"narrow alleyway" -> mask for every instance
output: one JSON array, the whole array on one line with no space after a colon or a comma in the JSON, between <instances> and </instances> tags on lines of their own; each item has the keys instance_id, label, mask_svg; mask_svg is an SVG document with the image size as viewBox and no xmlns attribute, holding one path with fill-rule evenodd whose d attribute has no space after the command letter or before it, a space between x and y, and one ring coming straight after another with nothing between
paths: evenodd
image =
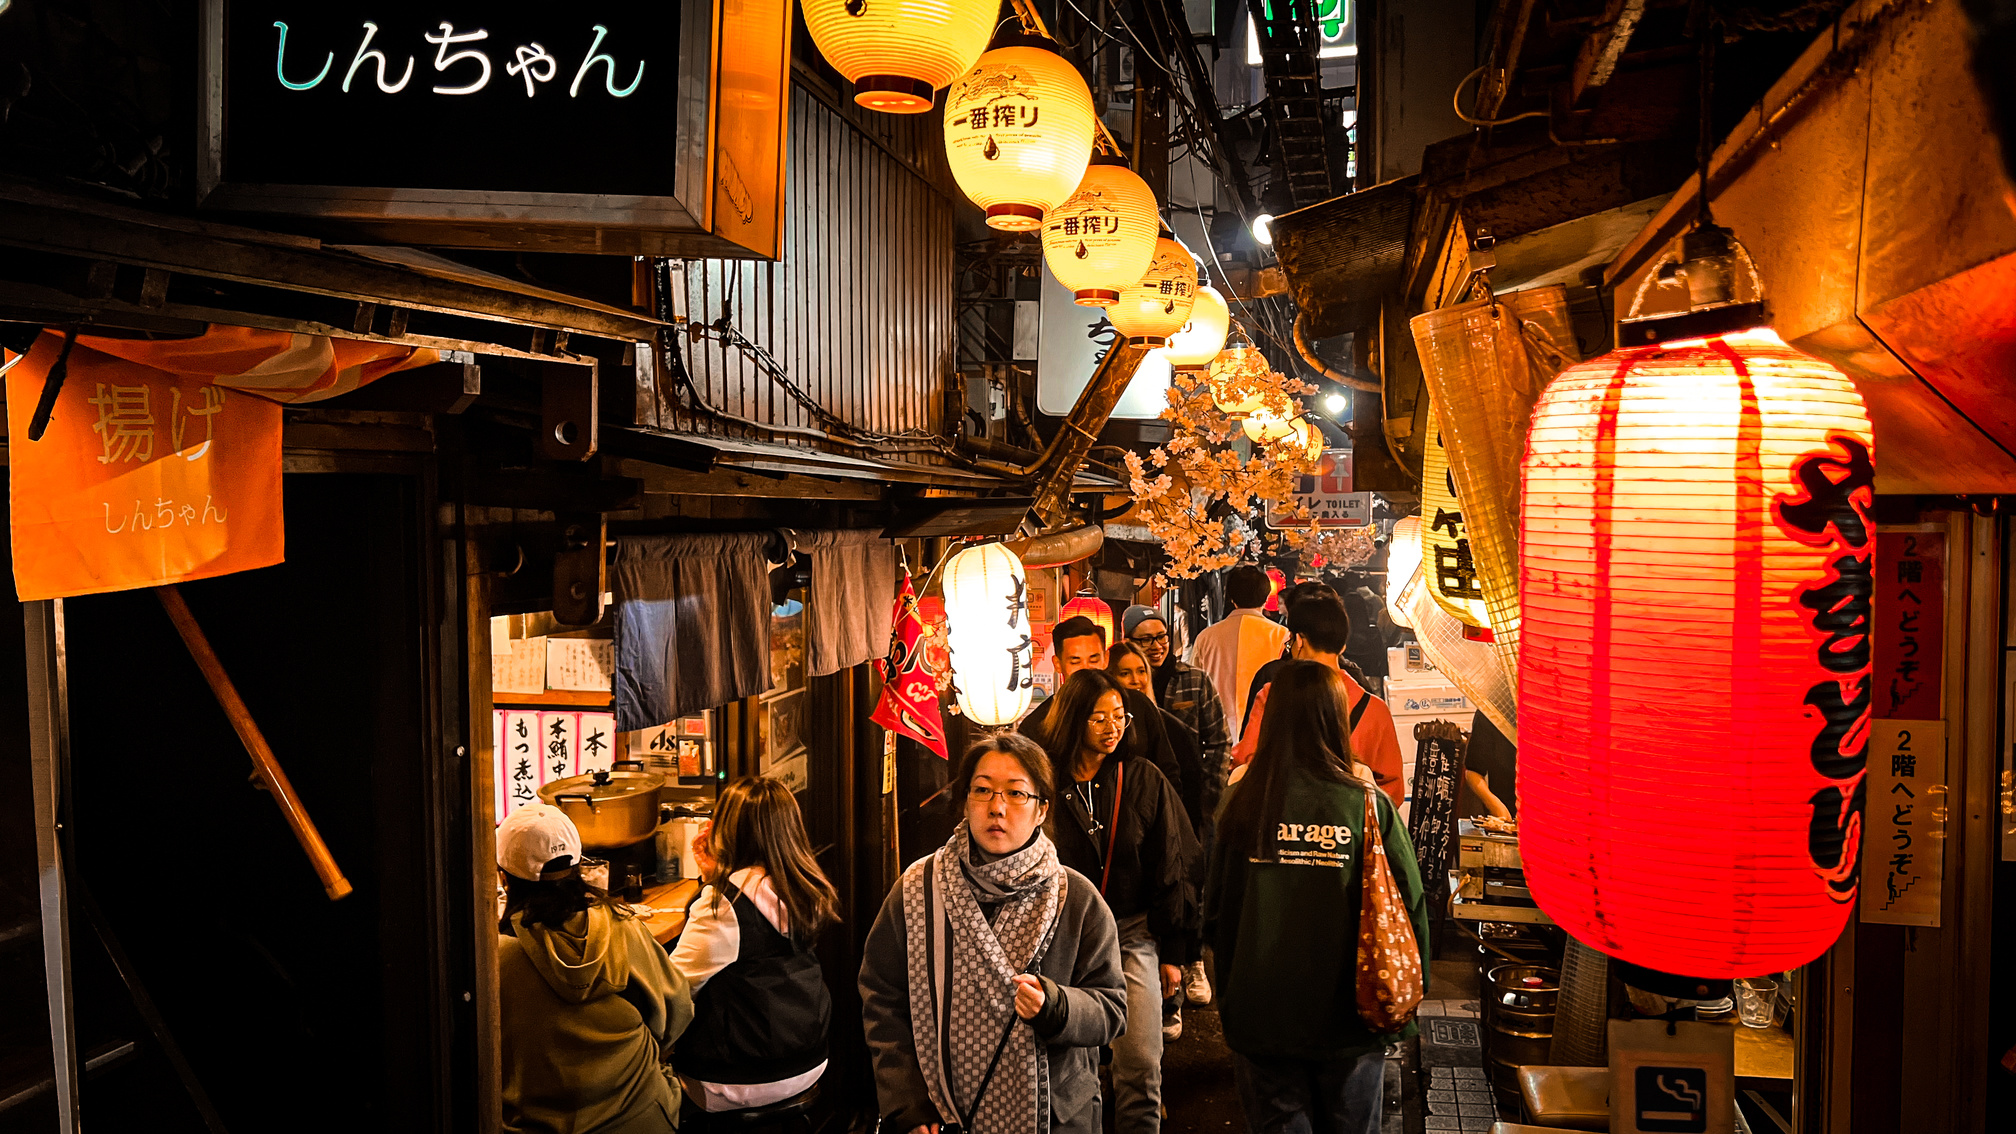
<instances>
[{"instance_id":1,"label":"narrow alleyway","mask_svg":"<svg viewBox=\"0 0 2016 1134\"><path fill-rule=\"evenodd\" d=\"M1422 1004L1419 1036L1388 1057L1384 1134L1488 1134L1496 1114L1484 1071L1474 963L1467 960L1434 961L1429 999ZM1183 1036L1165 1048L1164 1087L1167 1113L1163 1134L1246 1134L1232 1075L1230 1059L1215 1006L1185 1006Z\"/></svg>"}]
</instances>

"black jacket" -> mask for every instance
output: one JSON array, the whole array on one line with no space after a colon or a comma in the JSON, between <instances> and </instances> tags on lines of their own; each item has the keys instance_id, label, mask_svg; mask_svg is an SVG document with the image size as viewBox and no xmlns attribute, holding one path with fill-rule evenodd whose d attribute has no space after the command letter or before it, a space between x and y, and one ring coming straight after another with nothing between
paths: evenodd
<instances>
[{"instance_id":1,"label":"black jacket","mask_svg":"<svg viewBox=\"0 0 2016 1134\"><path fill-rule=\"evenodd\" d=\"M1202 820L1202 795L1206 779L1199 748L1192 736L1187 747L1176 734L1185 730L1181 723L1158 707L1145 694L1122 688L1124 705L1132 720L1120 750L1125 755L1150 759L1176 792L1194 832ZM1016 730L1031 736L1039 731L1053 704L1053 700L1046 700L1030 711ZM1068 771L1062 765L1063 757L1051 753L1060 778Z\"/></svg>"},{"instance_id":2,"label":"black jacket","mask_svg":"<svg viewBox=\"0 0 2016 1134\"><path fill-rule=\"evenodd\" d=\"M1156 938L1163 963L1186 964L1199 958L1201 946L1201 913L1196 876L1200 847L1174 789L1153 763L1142 757L1108 758L1089 783L1093 810L1085 808L1085 790L1074 782L1068 764L1058 768L1059 798L1053 826L1060 861L1098 884L1116 920L1146 913L1148 930ZM1114 828L1116 786L1119 790L1118 827Z\"/></svg>"}]
</instances>

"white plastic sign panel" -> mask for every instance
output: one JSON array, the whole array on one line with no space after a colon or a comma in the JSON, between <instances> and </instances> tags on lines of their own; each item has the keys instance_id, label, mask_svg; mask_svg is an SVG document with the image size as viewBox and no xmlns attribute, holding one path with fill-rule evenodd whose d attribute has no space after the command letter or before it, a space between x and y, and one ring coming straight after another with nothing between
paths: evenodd
<instances>
[{"instance_id":1,"label":"white plastic sign panel","mask_svg":"<svg viewBox=\"0 0 2016 1134\"><path fill-rule=\"evenodd\" d=\"M1734 1025L1693 1022L1668 1023L1659 1020L1609 1021L1610 1075L1610 1130L1615 1134L1734 1134Z\"/></svg>"},{"instance_id":2,"label":"white plastic sign panel","mask_svg":"<svg viewBox=\"0 0 2016 1134\"><path fill-rule=\"evenodd\" d=\"M1299 477L1291 502L1304 506L1319 525L1328 528L1368 527L1372 521L1372 493L1353 491L1352 466L1352 451L1348 449L1329 449L1324 452L1315 475ZM1269 502L1266 523L1275 529L1303 525L1288 516L1289 509Z\"/></svg>"},{"instance_id":3,"label":"white plastic sign panel","mask_svg":"<svg viewBox=\"0 0 2016 1134\"><path fill-rule=\"evenodd\" d=\"M1043 275L1037 357L1038 409L1045 414L1062 417L1070 412L1117 334L1101 308L1076 305L1072 293L1045 271ZM1122 420L1154 420L1167 408L1167 394L1173 370L1161 352L1148 352L1110 417Z\"/></svg>"}]
</instances>

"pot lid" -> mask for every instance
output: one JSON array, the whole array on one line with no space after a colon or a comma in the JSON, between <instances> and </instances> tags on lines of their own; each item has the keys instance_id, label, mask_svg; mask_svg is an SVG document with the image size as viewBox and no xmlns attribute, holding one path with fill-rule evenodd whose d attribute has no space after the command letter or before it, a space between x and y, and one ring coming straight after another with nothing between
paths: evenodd
<instances>
[{"instance_id":1,"label":"pot lid","mask_svg":"<svg viewBox=\"0 0 2016 1134\"><path fill-rule=\"evenodd\" d=\"M596 803L625 798L649 792L655 793L664 785L664 778L661 774L620 771L616 772L599 772L552 781L538 789L539 796L549 803L558 795L590 796Z\"/></svg>"}]
</instances>

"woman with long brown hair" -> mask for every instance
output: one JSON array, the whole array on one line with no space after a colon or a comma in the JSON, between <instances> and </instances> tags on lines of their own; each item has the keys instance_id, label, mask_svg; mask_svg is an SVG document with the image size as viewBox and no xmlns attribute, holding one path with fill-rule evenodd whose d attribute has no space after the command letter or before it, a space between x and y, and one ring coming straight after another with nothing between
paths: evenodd
<instances>
[{"instance_id":1,"label":"woman with long brown hair","mask_svg":"<svg viewBox=\"0 0 2016 1134\"><path fill-rule=\"evenodd\" d=\"M1286 1134L1313 1129L1340 1134L1375 1134L1380 1129L1384 1049L1414 1032L1411 1021L1396 1033L1374 1032L1359 1015L1357 982L1360 912L1368 863L1367 797L1376 808L1380 840L1419 952L1403 968L1419 963L1425 988L1427 948L1427 899L1406 830L1390 800L1353 763L1344 675L1317 661L1289 661L1277 672L1247 775L1227 788L1206 888L1204 933L1214 952L1221 1020L1250 1134Z\"/></svg>"},{"instance_id":2,"label":"woman with long brown hair","mask_svg":"<svg viewBox=\"0 0 2016 1134\"><path fill-rule=\"evenodd\" d=\"M780 780L750 776L731 783L718 797L714 819L693 843L705 883L671 959L693 990L695 1019L675 1049L673 1062L692 1104L707 1112L765 1107L801 1095L818 1081L826 1066L831 1002L813 946L820 929L839 920L837 894L813 858L796 798Z\"/></svg>"}]
</instances>

